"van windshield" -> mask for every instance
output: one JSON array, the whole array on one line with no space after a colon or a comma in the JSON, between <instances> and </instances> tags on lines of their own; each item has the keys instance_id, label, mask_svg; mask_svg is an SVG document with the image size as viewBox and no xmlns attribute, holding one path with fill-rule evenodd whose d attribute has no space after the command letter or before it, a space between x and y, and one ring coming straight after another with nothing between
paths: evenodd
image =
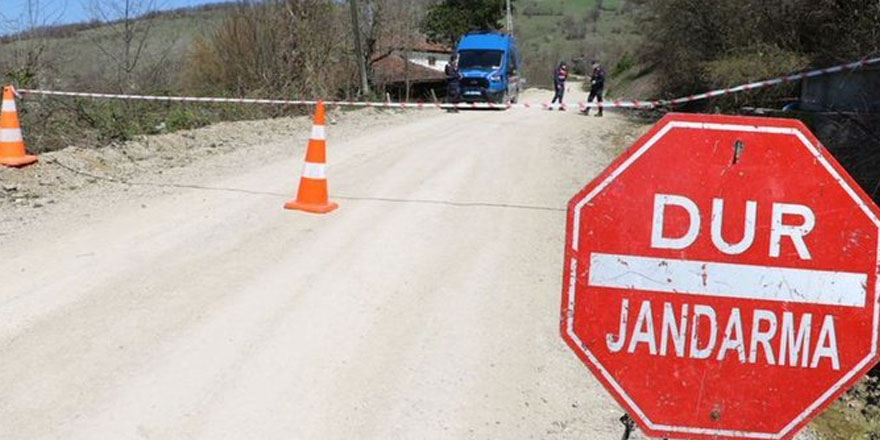
<instances>
[{"instance_id":1,"label":"van windshield","mask_svg":"<svg viewBox=\"0 0 880 440\"><path fill-rule=\"evenodd\" d=\"M502 64L502 60L504 52L500 50L463 50L459 52L459 69L487 69L494 70L500 68Z\"/></svg>"}]
</instances>

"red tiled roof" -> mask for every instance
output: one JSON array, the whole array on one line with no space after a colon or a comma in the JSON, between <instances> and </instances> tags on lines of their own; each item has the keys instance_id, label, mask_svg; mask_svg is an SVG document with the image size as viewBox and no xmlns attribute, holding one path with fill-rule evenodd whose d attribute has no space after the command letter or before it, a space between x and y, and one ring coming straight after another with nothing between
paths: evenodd
<instances>
[{"instance_id":1,"label":"red tiled roof","mask_svg":"<svg viewBox=\"0 0 880 440\"><path fill-rule=\"evenodd\" d=\"M414 51L425 52L432 52L450 54L452 53L452 49L444 45L437 43L433 43L425 41L422 41L413 45L409 49Z\"/></svg>"},{"instance_id":2,"label":"red tiled roof","mask_svg":"<svg viewBox=\"0 0 880 440\"><path fill-rule=\"evenodd\" d=\"M412 82L420 82L444 80L446 75L441 71L428 68L406 61L403 56L393 54L375 61L372 66L375 80L380 83L386 83L404 82L406 79L406 65L409 64L409 80Z\"/></svg>"},{"instance_id":3,"label":"red tiled roof","mask_svg":"<svg viewBox=\"0 0 880 440\"><path fill-rule=\"evenodd\" d=\"M399 42L390 40L386 38L377 42L376 48L376 52L402 52L406 50L420 52L425 52L447 54L451 54L453 49L442 44L429 42L423 37L407 47Z\"/></svg>"}]
</instances>

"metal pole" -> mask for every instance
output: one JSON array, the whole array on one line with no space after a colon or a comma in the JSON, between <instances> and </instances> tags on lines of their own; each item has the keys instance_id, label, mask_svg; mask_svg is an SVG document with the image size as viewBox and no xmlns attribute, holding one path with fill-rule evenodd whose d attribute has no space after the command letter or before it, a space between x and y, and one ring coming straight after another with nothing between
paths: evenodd
<instances>
[{"instance_id":1,"label":"metal pole","mask_svg":"<svg viewBox=\"0 0 880 440\"><path fill-rule=\"evenodd\" d=\"M507 0L506 2L507 20L507 28L508 34L512 35L513 33L513 21L511 4L511 0Z\"/></svg>"},{"instance_id":2,"label":"metal pole","mask_svg":"<svg viewBox=\"0 0 880 440\"><path fill-rule=\"evenodd\" d=\"M410 89L411 85L410 80L410 52L408 48L404 53L405 62L404 64L405 70L404 68L405 88L405 101L409 103L410 97Z\"/></svg>"},{"instance_id":3,"label":"metal pole","mask_svg":"<svg viewBox=\"0 0 880 440\"><path fill-rule=\"evenodd\" d=\"M632 433L635 428L635 424L634 420L630 417L628 413L625 413L619 420L624 426L624 432L621 440L629 440Z\"/></svg>"},{"instance_id":4,"label":"metal pole","mask_svg":"<svg viewBox=\"0 0 880 440\"><path fill-rule=\"evenodd\" d=\"M358 62L358 66L360 74L362 95L366 95L370 93L366 69L366 62L362 48L361 37L358 19L358 9L356 0L350 0L352 23L353 32L354 34L355 50Z\"/></svg>"}]
</instances>

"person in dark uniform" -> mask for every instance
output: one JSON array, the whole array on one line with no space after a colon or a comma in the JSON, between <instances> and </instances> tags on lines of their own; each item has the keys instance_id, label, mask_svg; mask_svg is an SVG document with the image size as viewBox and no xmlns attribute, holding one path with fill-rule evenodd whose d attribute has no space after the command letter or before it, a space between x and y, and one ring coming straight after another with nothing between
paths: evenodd
<instances>
[{"instance_id":1,"label":"person in dark uniform","mask_svg":"<svg viewBox=\"0 0 880 440\"><path fill-rule=\"evenodd\" d=\"M462 77L459 70L457 54L453 54L445 68L445 72L447 83L447 91L446 102L451 104L458 103L460 99L460 81ZM458 111L454 108L451 108L450 111Z\"/></svg>"},{"instance_id":2,"label":"person in dark uniform","mask_svg":"<svg viewBox=\"0 0 880 440\"><path fill-rule=\"evenodd\" d=\"M593 61L592 66L593 68L590 79L590 93L588 99L588 103L591 103L596 98L598 103L603 103L603 98L605 79L605 72L598 61ZM603 116L603 108L600 104L597 115L599 117ZM590 107L587 107L584 113L589 116Z\"/></svg>"},{"instance_id":3,"label":"person in dark uniform","mask_svg":"<svg viewBox=\"0 0 880 440\"><path fill-rule=\"evenodd\" d=\"M565 82L568 77L568 69L565 62L560 62L560 63L554 72L554 76L555 94L553 100L551 101L551 105L556 103L557 101L563 105L563 101L565 89ZM561 105L559 110L565 110Z\"/></svg>"}]
</instances>

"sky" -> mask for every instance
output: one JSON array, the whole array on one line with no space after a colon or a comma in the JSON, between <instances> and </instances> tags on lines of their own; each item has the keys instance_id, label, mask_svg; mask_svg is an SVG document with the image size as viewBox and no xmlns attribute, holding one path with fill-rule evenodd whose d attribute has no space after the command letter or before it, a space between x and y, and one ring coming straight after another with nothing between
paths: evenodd
<instances>
[{"instance_id":1,"label":"sky","mask_svg":"<svg viewBox=\"0 0 880 440\"><path fill-rule=\"evenodd\" d=\"M31 21L28 17L29 5L33 6L38 24L46 25L74 23L91 20L94 16L91 5L96 2L103 4L121 4L126 0L0 0L0 34L24 30ZM135 3L140 4L154 3L158 9L163 10L219 2L219 0L131 0Z\"/></svg>"}]
</instances>

